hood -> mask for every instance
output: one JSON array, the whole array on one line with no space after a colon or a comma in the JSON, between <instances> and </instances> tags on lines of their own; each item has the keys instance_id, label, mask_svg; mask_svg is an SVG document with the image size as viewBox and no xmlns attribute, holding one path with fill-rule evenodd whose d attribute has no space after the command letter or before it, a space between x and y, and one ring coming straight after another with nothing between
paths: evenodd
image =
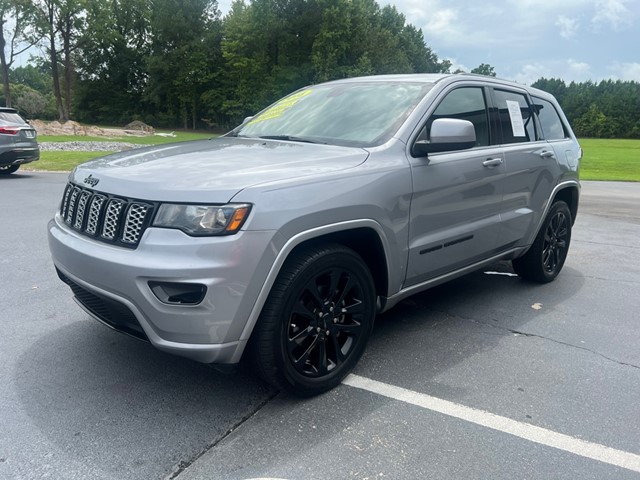
<instances>
[{"instance_id":1,"label":"hood","mask_svg":"<svg viewBox=\"0 0 640 480\"><path fill-rule=\"evenodd\" d=\"M222 137L216 139L179 143L127 151L106 156L80 165L71 173L71 179L77 184L107 193L152 201L199 202L228 202L240 191L248 187L271 182L328 173L355 167L366 160L368 152L360 148L267 140Z\"/></svg>"}]
</instances>

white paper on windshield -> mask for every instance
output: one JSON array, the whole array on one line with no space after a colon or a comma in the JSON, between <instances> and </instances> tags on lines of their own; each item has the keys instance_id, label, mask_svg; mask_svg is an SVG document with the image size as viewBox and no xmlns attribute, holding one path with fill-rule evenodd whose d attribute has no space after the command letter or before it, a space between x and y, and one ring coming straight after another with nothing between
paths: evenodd
<instances>
[{"instance_id":1,"label":"white paper on windshield","mask_svg":"<svg viewBox=\"0 0 640 480\"><path fill-rule=\"evenodd\" d=\"M506 100L507 105L511 122L513 134L514 137L526 137L526 131L525 133L524 123L519 103L516 101L512 101Z\"/></svg>"}]
</instances>

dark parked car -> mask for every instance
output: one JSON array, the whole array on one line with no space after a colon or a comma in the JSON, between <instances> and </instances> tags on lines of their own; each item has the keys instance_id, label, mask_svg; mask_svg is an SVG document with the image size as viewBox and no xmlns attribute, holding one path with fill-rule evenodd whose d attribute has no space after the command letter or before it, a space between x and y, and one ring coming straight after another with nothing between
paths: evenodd
<instances>
[{"instance_id":1,"label":"dark parked car","mask_svg":"<svg viewBox=\"0 0 640 480\"><path fill-rule=\"evenodd\" d=\"M0 175L5 175L10 174L18 170L20 165L38 160L40 155L36 132L18 113L15 109L3 107L0 107Z\"/></svg>"}]
</instances>

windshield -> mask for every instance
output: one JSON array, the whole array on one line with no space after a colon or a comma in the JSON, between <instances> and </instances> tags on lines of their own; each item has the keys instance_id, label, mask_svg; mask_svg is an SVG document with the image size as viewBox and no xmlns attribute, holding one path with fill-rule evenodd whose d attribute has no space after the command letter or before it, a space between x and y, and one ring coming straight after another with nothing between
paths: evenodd
<instances>
[{"instance_id":1,"label":"windshield","mask_svg":"<svg viewBox=\"0 0 640 480\"><path fill-rule=\"evenodd\" d=\"M243 137L259 137L350 146L370 147L382 144L389 140L432 86L432 84L420 83L390 82L335 83L309 87L288 96L261 112L248 122L234 130L231 134Z\"/></svg>"}]
</instances>

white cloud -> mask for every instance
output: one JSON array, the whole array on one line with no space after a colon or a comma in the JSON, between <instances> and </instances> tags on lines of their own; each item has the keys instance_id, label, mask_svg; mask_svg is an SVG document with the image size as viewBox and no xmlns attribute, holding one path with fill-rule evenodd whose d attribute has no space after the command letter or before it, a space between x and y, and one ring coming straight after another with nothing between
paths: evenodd
<instances>
[{"instance_id":1,"label":"white cloud","mask_svg":"<svg viewBox=\"0 0 640 480\"><path fill-rule=\"evenodd\" d=\"M461 70L465 72L470 72L471 68L457 61L459 60L452 58L445 59L451 62L450 72L454 72L458 70Z\"/></svg>"},{"instance_id":2,"label":"white cloud","mask_svg":"<svg viewBox=\"0 0 640 480\"><path fill-rule=\"evenodd\" d=\"M572 37L576 34L579 25L577 19L567 17L563 15L559 15L556 21L555 25L560 28L560 35L564 38L568 39Z\"/></svg>"},{"instance_id":3,"label":"white cloud","mask_svg":"<svg viewBox=\"0 0 640 480\"><path fill-rule=\"evenodd\" d=\"M525 64L519 72L509 78L519 83L529 85L542 77L548 78L557 77L557 75L554 75L549 67L540 63Z\"/></svg>"},{"instance_id":4,"label":"white cloud","mask_svg":"<svg viewBox=\"0 0 640 480\"><path fill-rule=\"evenodd\" d=\"M425 29L428 34L440 37L455 35L459 34L457 25L459 25L458 16L458 12L452 9L442 9L434 12L428 17Z\"/></svg>"},{"instance_id":5,"label":"white cloud","mask_svg":"<svg viewBox=\"0 0 640 480\"><path fill-rule=\"evenodd\" d=\"M615 77L622 80L631 81L636 81L640 82L640 63L636 62L625 63L621 63L615 62L608 68L613 72Z\"/></svg>"},{"instance_id":6,"label":"white cloud","mask_svg":"<svg viewBox=\"0 0 640 480\"><path fill-rule=\"evenodd\" d=\"M590 65L584 62L580 62L572 59L567 60L568 71L570 78L589 78L590 72L591 74L591 69Z\"/></svg>"},{"instance_id":7,"label":"white cloud","mask_svg":"<svg viewBox=\"0 0 640 480\"><path fill-rule=\"evenodd\" d=\"M560 61L552 60L527 64L521 67L520 71L513 75L505 76L519 83L530 84L542 77L549 78L561 78L567 82L574 81L582 82L589 79L598 80L602 78L594 78L590 64L571 59Z\"/></svg>"},{"instance_id":8,"label":"white cloud","mask_svg":"<svg viewBox=\"0 0 640 480\"><path fill-rule=\"evenodd\" d=\"M592 20L595 25L607 24L616 29L623 25L630 24L632 15L631 11L626 7L627 0L599 0L596 5L596 12Z\"/></svg>"}]
</instances>

